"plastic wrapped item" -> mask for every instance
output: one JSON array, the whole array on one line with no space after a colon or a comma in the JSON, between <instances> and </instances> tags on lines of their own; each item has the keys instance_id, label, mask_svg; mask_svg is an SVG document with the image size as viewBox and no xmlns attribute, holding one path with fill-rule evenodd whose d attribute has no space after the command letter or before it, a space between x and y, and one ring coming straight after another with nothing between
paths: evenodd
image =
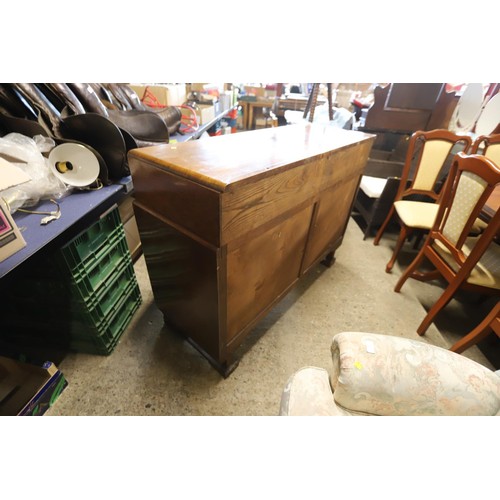
<instances>
[{"instance_id":1,"label":"plastic wrapped item","mask_svg":"<svg viewBox=\"0 0 500 500\"><path fill-rule=\"evenodd\" d=\"M328 104L316 106L313 121L314 123L329 124L335 127L341 128L349 130L353 129L355 121L355 115L347 109L341 108L333 107L333 120L329 120ZM308 120L303 117L304 113L303 111L290 110L286 110L284 114L287 123L292 124L296 123L307 122Z\"/></svg>"},{"instance_id":2,"label":"plastic wrapped item","mask_svg":"<svg viewBox=\"0 0 500 500\"><path fill-rule=\"evenodd\" d=\"M0 191L0 196L8 205L11 213L24 206L30 207L36 205L41 199L60 198L71 190L51 172L48 160L42 153L47 153L56 145L52 139L40 135L31 138L18 133L10 133L0 139L0 154L29 175L31 180L22 184Z\"/></svg>"},{"instance_id":3,"label":"plastic wrapped item","mask_svg":"<svg viewBox=\"0 0 500 500\"><path fill-rule=\"evenodd\" d=\"M55 147L55 143L53 139L49 137L40 135L35 135L33 139L40 153L48 153Z\"/></svg>"}]
</instances>

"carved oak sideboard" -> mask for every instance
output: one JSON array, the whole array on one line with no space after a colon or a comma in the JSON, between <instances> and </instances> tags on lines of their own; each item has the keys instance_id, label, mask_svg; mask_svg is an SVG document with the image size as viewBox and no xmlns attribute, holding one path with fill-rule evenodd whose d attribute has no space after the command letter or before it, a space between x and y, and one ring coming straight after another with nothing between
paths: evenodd
<instances>
[{"instance_id":1,"label":"carved oak sideboard","mask_svg":"<svg viewBox=\"0 0 500 500\"><path fill-rule=\"evenodd\" d=\"M237 364L234 352L255 324L286 294L307 271L321 261L332 263L335 250L341 244L356 192L375 136L313 123L305 123L214 137L190 142L141 148L130 151L129 161L134 187L134 208L145 259L156 304L163 313L166 324L181 332L224 376L228 376Z\"/></svg>"}]
</instances>

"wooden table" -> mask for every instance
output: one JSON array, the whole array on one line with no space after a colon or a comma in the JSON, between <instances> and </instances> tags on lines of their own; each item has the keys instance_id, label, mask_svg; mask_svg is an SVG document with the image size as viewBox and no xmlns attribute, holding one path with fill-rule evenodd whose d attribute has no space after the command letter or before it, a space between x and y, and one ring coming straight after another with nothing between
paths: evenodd
<instances>
[{"instance_id":1,"label":"wooden table","mask_svg":"<svg viewBox=\"0 0 500 500\"><path fill-rule=\"evenodd\" d=\"M165 322L179 331L226 377L236 366L234 352L255 325L297 282L304 274L321 261L332 264L335 251L341 244L357 188L375 136L326 125L304 123L214 137L206 140L136 149L128 154L134 187L134 208L146 263L156 303L164 315Z\"/></svg>"},{"instance_id":2,"label":"wooden table","mask_svg":"<svg viewBox=\"0 0 500 500\"><path fill-rule=\"evenodd\" d=\"M242 106L243 126L243 130L250 130L254 129L254 117L255 109L271 108L274 103L274 99L261 99L254 101L250 101L240 100L238 104Z\"/></svg>"},{"instance_id":3,"label":"wooden table","mask_svg":"<svg viewBox=\"0 0 500 500\"><path fill-rule=\"evenodd\" d=\"M276 116L283 116L286 110L304 111L308 102L308 96L293 95L281 97L276 100L275 98L269 99L259 99L252 101L240 100L238 104L242 106L243 118L243 130L254 130L254 115L256 109L271 108L276 104ZM314 107L322 105L327 102L324 97L318 96L316 103L314 103Z\"/></svg>"}]
</instances>

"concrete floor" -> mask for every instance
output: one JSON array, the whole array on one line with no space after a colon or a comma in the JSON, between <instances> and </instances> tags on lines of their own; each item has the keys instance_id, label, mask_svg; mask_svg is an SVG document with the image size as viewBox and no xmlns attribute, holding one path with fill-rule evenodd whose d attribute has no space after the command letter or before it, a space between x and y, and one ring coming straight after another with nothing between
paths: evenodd
<instances>
[{"instance_id":1,"label":"concrete floor","mask_svg":"<svg viewBox=\"0 0 500 500\"><path fill-rule=\"evenodd\" d=\"M409 280L400 294L392 291L401 269L396 265L391 275L384 272L385 265L390 255L394 236L390 234L376 248L370 239L363 241L361 229L351 218L342 245L337 251L335 263L330 269L318 264L254 330L239 349L240 366L226 379L222 378L197 351L178 334L164 326L162 313L155 306L143 256L134 265L143 301L114 351L108 357L69 352L58 365L70 384L46 415L61 416L119 415L142 416L150 415L259 416L278 415L281 392L289 376L296 370L306 365L327 367L330 361L329 348L333 335L342 331L367 331L416 339L446 348L478 322L487 303L479 307L473 304L450 304L436 325L431 325L425 336L419 337L415 330L425 314L425 309L441 291L439 284L425 284ZM463 354L490 368L496 368L477 347L472 347ZM410 250L401 254L402 264L412 256ZM455 320L459 313L458 327Z\"/></svg>"}]
</instances>

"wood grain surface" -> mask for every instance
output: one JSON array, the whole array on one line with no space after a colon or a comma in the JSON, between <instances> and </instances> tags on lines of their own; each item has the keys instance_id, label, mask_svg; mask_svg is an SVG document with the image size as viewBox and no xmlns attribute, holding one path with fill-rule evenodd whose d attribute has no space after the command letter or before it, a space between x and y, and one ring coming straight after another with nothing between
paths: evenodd
<instances>
[{"instance_id":1,"label":"wood grain surface","mask_svg":"<svg viewBox=\"0 0 500 500\"><path fill-rule=\"evenodd\" d=\"M234 366L234 352L251 330L309 269L334 252L341 243L355 195L375 136L310 123L234 134L180 144L137 149L130 152L129 160L134 186L134 209L155 299L167 323L182 333L226 377Z\"/></svg>"}]
</instances>

